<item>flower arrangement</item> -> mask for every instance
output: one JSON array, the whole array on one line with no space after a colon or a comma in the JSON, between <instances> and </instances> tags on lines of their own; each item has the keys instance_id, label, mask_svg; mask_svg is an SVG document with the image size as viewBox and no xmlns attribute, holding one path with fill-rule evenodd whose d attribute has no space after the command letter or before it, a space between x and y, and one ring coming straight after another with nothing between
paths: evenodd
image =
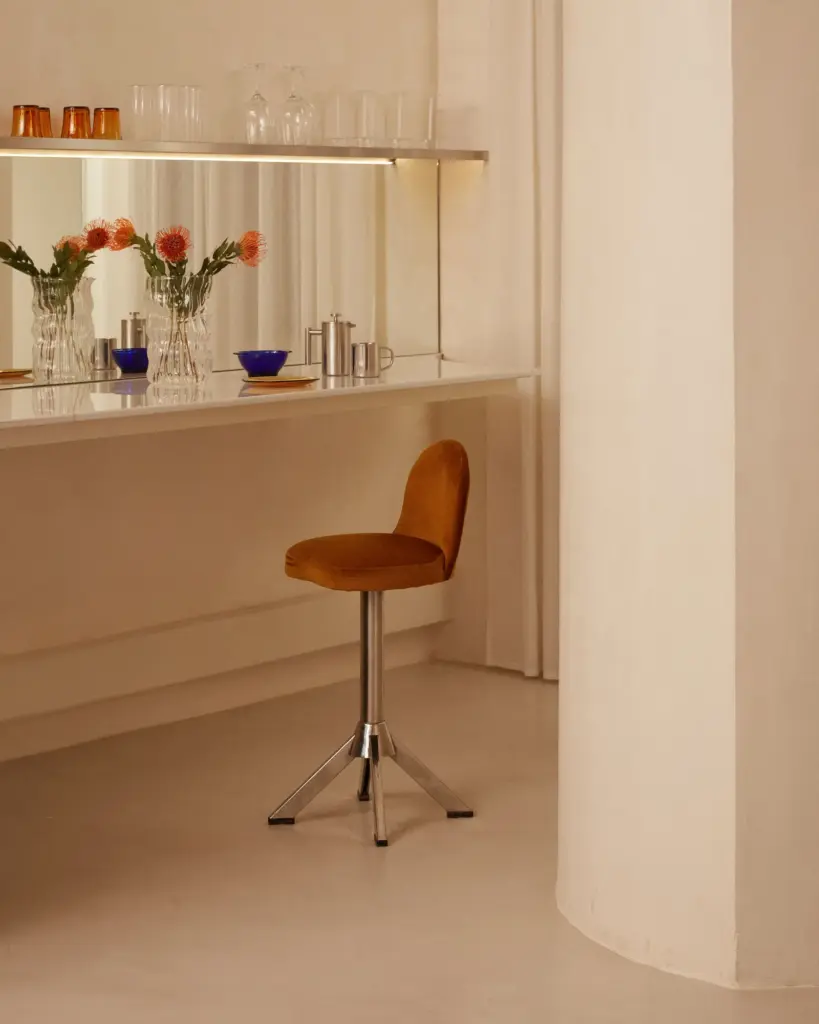
<instances>
[{"instance_id":1,"label":"flower arrangement","mask_svg":"<svg viewBox=\"0 0 819 1024\"><path fill-rule=\"evenodd\" d=\"M257 267L266 254L266 241L261 233L253 230L245 232L237 241L226 239L204 258L198 269L190 270L189 256L192 246L190 232L184 226L176 225L158 231L153 240L147 235L139 235L131 221L122 218L114 223L111 249L133 248L139 253L147 273L147 291L151 310L149 314L149 375L154 382L175 383L202 383L209 375L212 363L206 309L214 276L237 262L249 267Z\"/></svg>"},{"instance_id":2,"label":"flower arrangement","mask_svg":"<svg viewBox=\"0 0 819 1024\"><path fill-rule=\"evenodd\" d=\"M139 252L149 277L185 277L188 273L188 257L192 246L190 232L185 226L177 225L158 231L153 242L148 235L139 236L132 223L126 219L119 219L114 226L114 243L111 248L119 249L129 247L134 248ZM190 273L191 277L213 277L227 267L239 262L249 267L257 267L266 254L266 242L260 231L246 231L237 241L224 240L210 255L205 257L199 269Z\"/></svg>"},{"instance_id":3,"label":"flower arrangement","mask_svg":"<svg viewBox=\"0 0 819 1024\"><path fill-rule=\"evenodd\" d=\"M179 225L160 230L152 240L147 234L140 236L129 218L119 218L112 222L100 219L89 222L81 235L63 237L52 247L53 259L49 268L38 268L26 251L12 242L0 242L0 262L32 278L35 316L35 362L43 379L71 380L87 372L87 356L76 336L74 295L82 278L101 250L118 251L134 248L141 257L148 276L148 299L154 310L149 338L151 380L176 383L203 382L209 375L212 363L206 309L213 278L227 267L237 263L256 268L266 255L266 242L260 231L248 230L237 240L226 239L194 270L189 269L190 231Z\"/></svg>"},{"instance_id":4,"label":"flower arrangement","mask_svg":"<svg viewBox=\"0 0 819 1024\"><path fill-rule=\"evenodd\" d=\"M94 220L85 227L81 235L63 237L52 247L53 259L51 266L47 269L38 268L25 250L13 242L0 242L0 261L15 270L34 278L58 283L64 286L66 299L72 294L88 268L93 265L95 256L100 250L113 248L114 232L111 225L102 220Z\"/></svg>"}]
</instances>

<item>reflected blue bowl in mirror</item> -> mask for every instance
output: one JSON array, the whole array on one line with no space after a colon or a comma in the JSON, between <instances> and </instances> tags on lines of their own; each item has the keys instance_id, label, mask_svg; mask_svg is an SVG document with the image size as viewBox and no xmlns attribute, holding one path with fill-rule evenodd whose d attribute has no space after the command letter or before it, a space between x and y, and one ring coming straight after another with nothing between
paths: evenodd
<instances>
[{"instance_id":1,"label":"reflected blue bowl in mirror","mask_svg":"<svg viewBox=\"0 0 819 1024\"><path fill-rule=\"evenodd\" d=\"M238 358L242 367L249 377L268 376L277 376L284 365L290 352L286 350L247 350L234 353Z\"/></svg>"},{"instance_id":2,"label":"reflected blue bowl in mirror","mask_svg":"<svg viewBox=\"0 0 819 1024\"><path fill-rule=\"evenodd\" d=\"M112 355L116 364L122 373L127 375L136 374L146 374L149 363L147 348L141 348L121 349L112 349Z\"/></svg>"}]
</instances>

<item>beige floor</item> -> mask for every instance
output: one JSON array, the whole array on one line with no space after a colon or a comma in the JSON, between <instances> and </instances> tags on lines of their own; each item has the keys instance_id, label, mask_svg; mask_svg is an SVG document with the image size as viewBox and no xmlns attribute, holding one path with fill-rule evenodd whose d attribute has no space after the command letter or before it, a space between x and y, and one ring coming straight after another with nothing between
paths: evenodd
<instances>
[{"instance_id":1,"label":"beige floor","mask_svg":"<svg viewBox=\"0 0 819 1024\"><path fill-rule=\"evenodd\" d=\"M343 775L294 829L267 829L266 814L353 723L356 696L347 685L0 766L1 835L0 1021L16 1024L193 1024L267 1022L276 1024L465 1022L579 1024L698 1024L819 1022L819 992L735 994L675 979L627 963L587 942L560 918L553 905L555 785L556 690L543 684L462 669L424 667L401 672L390 680L389 707L393 728L479 810L474 821L449 821L395 769L387 774L390 849L372 847L367 809L351 799L355 776Z\"/></svg>"}]
</instances>

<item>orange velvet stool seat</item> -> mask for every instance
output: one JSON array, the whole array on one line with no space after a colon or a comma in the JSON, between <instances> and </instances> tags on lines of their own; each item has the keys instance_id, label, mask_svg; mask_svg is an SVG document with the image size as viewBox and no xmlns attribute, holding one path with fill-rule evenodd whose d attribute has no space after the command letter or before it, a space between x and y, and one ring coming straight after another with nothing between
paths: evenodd
<instances>
[{"instance_id":1,"label":"orange velvet stool seat","mask_svg":"<svg viewBox=\"0 0 819 1024\"><path fill-rule=\"evenodd\" d=\"M444 556L440 549L421 539L394 534L351 534L319 537L301 542L290 549L286 556L286 572L288 576L311 582L328 589L359 592L407 589L443 582L446 578Z\"/></svg>"},{"instance_id":2,"label":"orange velvet stool seat","mask_svg":"<svg viewBox=\"0 0 819 1024\"><path fill-rule=\"evenodd\" d=\"M369 800L372 787L376 845L387 846L387 838L380 767L381 757L390 757L446 809L449 818L471 817L473 812L392 735L383 717L382 593L446 582L453 574L459 551L469 491L469 466L466 451L458 441L448 440L435 443L423 452L409 474L398 524L392 533L363 533L324 536L301 541L286 551L285 570L288 576L338 591L355 591L361 593L361 713L355 733L268 818L271 825L294 824L296 815L331 781L355 759L363 760L359 799Z\"/></svg>"}]
</instances>

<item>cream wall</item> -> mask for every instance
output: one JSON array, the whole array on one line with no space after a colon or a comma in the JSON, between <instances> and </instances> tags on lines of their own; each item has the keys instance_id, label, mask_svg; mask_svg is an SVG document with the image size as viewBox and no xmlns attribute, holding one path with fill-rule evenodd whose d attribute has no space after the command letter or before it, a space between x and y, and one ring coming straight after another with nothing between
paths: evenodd
<instances>
[{"instance_id":1,"label":"cream wall","mask_svg":"<svg viewBox=\"0 0 819 1024\"><path fill-rule=\"evenodd\" d=\"M632 0L617 4L570 0L564 6L564 96L562 374L560 815L558 901L563 912L584 932L620 953L665 969L731 983L735 970L734 601L733 217L731 14L730 0Z\"/></svg>"},{"instance_id":2,"label":"cream wall","mask_svg":"<svg viewBox=\"0 0 819 1024\"><path fill-rule=\"evenodd\" d=\"M819 349L815 337L819 320L819 224L817 98L819 94L819 6L812 0L735 0L734 41L736 186L737 603L738 973L740 982L755 984L819 984L819 685L819 460L816 453L819 436Z\"/></svg>"},{"instance_id":3,"label":"cream wall","mask_svg":"<svg viewBox=\"0 0 819 1024\"><path fill-rule=\"evenodd\" d=\"M559 903L566 916L591 937L636 960L733 987L819 985L819 826L819 702L815 678L819 643L819 477L814 452L819 426L816 347L819 202L816 192L819 10L813 0L635 0L611 7L591 0L566 0L562 428L562 576Z\"/></svg>"},{"instance_id":4,"label":"cream wall","mask_svg":"<svg viewBox=\"0 0 819 1024\"><path fill-rule=\"evenodd\" d=\"M310 69L310 82L314 89L351 88L397 89L428 86L435 81L435 0L245 0L207 0L170 4L161 0L142 0L137 4L112 4L103 0L76 0L69 5L55 0L42 0L0 38L0 111L10 111L13 103L38 102L60 112L65 104L121 105L125 112L130 105L130 84L163 82L199 84L209 90L209 109L218 122L234 96L233 74L249 62L264 61L272 65L298 64Z\"/></svg>"},{"instance_id":5,"label":"cream wall","mask_svg":"<svg viewBox=\"0 0 819 1024\"><path fill-rule=\"evenodd\" d=\"M358 621L354 598L323 593L282 578L282 557L288 543L317 532L390 527L398 513L405 474L421 447L436 434L431 412L401 408L369 414L317 416L314 421L195 431L0 453L0 534L5 538L0 595L0 758L267 695L355 673L347 644L356 640ZM117 5L80 0L70 6L47 0L0 40L0 110L15 102L100 104L126 100L125 86L134 81L197 81L218 84L231 69L250 60L303 63L321 70L318 83L377 88L434 87L436 59L434 0L257 2ZM446 617L442 588L390 600L387 628L402 635L387 648L394 660L428 657L434 637L427 630ZM482 509L478 498L472 505L469 530L481 535ZM479 432L471 450L479 476L482 456ZM109 712L97 702L120 697Z\"/></svg>"}]
</instances>

